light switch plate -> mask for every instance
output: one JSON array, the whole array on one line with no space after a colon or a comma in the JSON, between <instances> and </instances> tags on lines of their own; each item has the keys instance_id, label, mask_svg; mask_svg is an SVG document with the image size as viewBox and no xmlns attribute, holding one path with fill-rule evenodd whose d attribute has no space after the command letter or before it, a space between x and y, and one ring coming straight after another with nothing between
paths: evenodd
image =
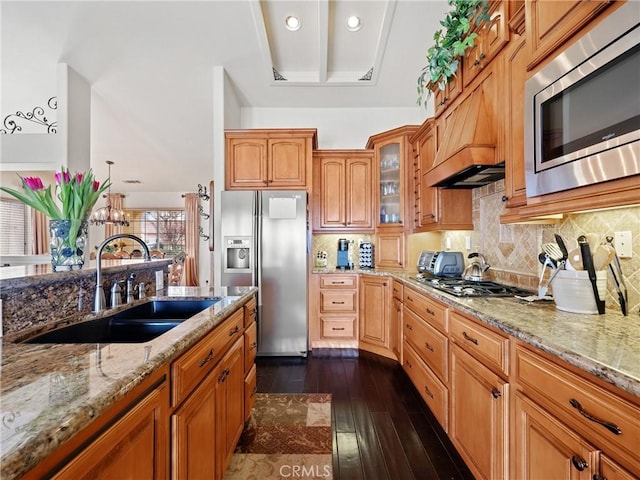
<instances>
[{"instance_id":1,"label":"light switch plate","mask_svg":"<svg viewBox=\"0 0 640 480\"><path fill-rule=\"evenodd\" d=\"M622 231L620 232L614 232L615 238L614 243L617 254L619 258L632 258L632 235L631 231Z\"/></svg>"}]
</instances>

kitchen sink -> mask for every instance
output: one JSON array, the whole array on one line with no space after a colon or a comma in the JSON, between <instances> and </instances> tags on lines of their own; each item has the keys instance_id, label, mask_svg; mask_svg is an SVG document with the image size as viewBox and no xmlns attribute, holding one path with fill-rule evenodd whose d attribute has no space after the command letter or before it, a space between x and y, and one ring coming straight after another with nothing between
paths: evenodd
<instances>
[{"instance_id":1,"label":"kitchen sink","mask_svg":"<svg viewBox=\"0 0 640 480\"><path fill-rule=\"evenodd\" d=\"M95 319L71 325L47 332L29 339L24 343L57 343L61 344L78 343L141 343L149 341L175 327L184 321L218 302L220 298L204 300L156 300L133 307L109 316Z\"/></svg>"}]
</instances>

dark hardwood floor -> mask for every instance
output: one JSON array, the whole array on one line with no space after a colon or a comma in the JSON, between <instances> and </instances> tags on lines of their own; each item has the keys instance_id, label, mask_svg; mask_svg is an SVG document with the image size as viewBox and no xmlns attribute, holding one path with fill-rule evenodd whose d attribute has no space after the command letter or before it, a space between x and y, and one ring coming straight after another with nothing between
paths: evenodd
<instances>
[{"instance_id":1,"label":"dark hardwood floor","mask_svg":"<svg viewBox=\"0 0 640 480\"><path fill-rule=\"evenodd\" d=\"M376 355L356 350L316 349L307 358L283 357L257 357L257 390L264 393L332 393L334 452L333 459L334 479L407 480L473 479L472 475L398 363Z\"/></svg>"}]
</instances>

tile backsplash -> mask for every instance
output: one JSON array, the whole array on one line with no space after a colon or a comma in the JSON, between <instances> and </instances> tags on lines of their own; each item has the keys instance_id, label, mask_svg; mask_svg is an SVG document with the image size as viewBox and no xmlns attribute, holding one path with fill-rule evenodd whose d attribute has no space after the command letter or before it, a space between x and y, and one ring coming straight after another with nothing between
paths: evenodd
<instances>
[{"instance_id":1,"label":"tile backsplash","mask_svg":"<svg viewBox=\"0 0 640 480\"><path fill-rule=\"evenodd\" d=\"M617 231L632 231L632 258L620 259L629 296L630 314L637 316L640 305L640 207L636 206L595 212L566 215L559 223L546 225L532 224L518 224L500 225L499 218L505 208L502 199L505 184L501 181L473 190L473 231L444 231L441 240L441 249L449 245L451 250L460 250L466 254L476 251L481 252L491 266L489 272L496 279L521 286L535 291L542 266L538 259L542 244L555 241L554 234L558 233L563 237L569 250L577 246L577 236L586 235L591 245L596 245L605 241L605 237ZM609 277L608 285L607 308L619 308L613 282ZM466 249L467 236L471 238L471 250Z\"/></svg>"}]
</instances>

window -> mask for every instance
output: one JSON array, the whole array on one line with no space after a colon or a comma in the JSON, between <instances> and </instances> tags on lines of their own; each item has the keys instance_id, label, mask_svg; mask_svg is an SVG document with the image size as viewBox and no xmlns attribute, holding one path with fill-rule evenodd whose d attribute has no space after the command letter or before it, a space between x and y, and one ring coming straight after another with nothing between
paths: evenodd
<instances>
[{"instance_id":1,"label":"window","mask_svg":"<svg viewBox=\"0 0 640 480\"><path fill-rule=\"evenodd\" d=\"M27 234L26 207L22 202L4 198L0 198L0 220L2 227L0 230L0 255L22 255L26 254Z\"/></svg>"},{"instance_id":2,"label":"window","mask_svg":"<svg viewBox=\"0 0 640 480\"><path fill-rule=\"evenodd\" d=\"M167 258L185 249L185 214L184 209L166 210L126 210L125 214L130 215L130 226L123 229L123 233L130 233L139 237L147 244L150 250L159 250L164 253ZM118 239L119 245L130 253L141 247L135 242L127 239Z\"/></svg>"}]
</instances>

